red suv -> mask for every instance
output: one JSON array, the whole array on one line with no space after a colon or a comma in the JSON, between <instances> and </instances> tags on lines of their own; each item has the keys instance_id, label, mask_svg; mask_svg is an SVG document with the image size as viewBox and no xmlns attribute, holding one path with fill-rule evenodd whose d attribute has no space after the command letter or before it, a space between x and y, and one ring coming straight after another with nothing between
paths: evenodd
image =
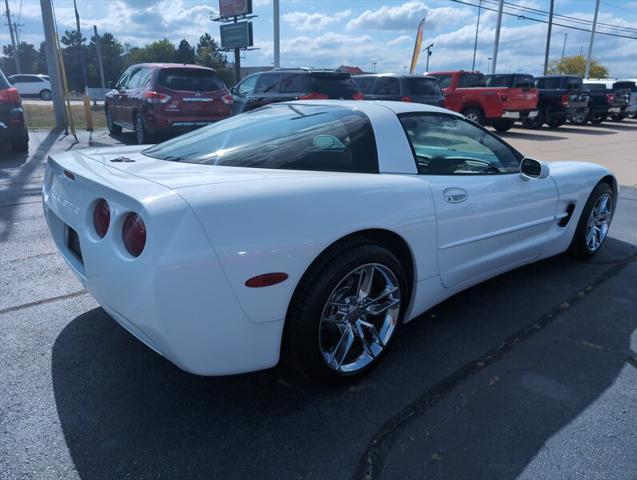
<instances>
[{"instance_id":1,"label":"red suv","mask_svg":"<svg viewBox=\"0 0 637 480\"><path fill-rule=\"evenodd\" d=\"M108 129L111 134L118 134L125 128L134 130L139 144L152 143L155 136L188 131L226 118L231 115L233 99L223 81L213 69L197 65L152 63L134 65L128 68L119 79L114 89L105 96L105 107Z\"/></svg>"}]
</instances>

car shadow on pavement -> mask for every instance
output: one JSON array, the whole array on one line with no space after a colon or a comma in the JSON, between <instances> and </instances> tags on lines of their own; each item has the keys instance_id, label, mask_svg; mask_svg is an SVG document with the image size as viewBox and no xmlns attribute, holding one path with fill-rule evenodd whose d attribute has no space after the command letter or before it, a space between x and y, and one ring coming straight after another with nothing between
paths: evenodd
<instances>
[{"instance_id":1,"label":"car shadow on pavement","mask_svg":"<svg viewBox=\"0 0 637 480\"><path fill-rule=\"evenodd\" d=\"M572 134L579 134L597 136L613 135L617 133L605 130L600 130L596 129L601 125L594 125L574 126L571 125L567 126L561 126L557 129L551 130Z\"/></svg>"},{"instance_id":2,"label":"car shadow on pavement","mask_svg":"<svg viewBox=\"0 0 637 480\"><path fill-rule=\"evenodd\" d=\"M515 130L510 130L506 132L500 132L494 131L494 133L504 139L510 138L515 139L532 140L545 141L549 141L564 140L566 137L555 135L546 135L538 132L538 130L525 130L517 129Z\"/></svg>"},{"instance_id":3,"label":"car shadow on pavement","mask_svg":"<svg viewBox=\"0 0 637 480\"><path fill-rule=\"evenodd\" d=\"M200 377L184 373L135 339L98 307L72 320L57 337L52 351L52 379L57 410L67 445L80 478L104 478L357 478L367 461L368 445L388 431L400 432L411 425L391 425L396 414L414 409L413 421L428 413L427 400L457 402L457 390L481 377L462 377L486 354L512 338L517 339L509 351L494 360L493 368L526 368L536 375L528 388L514 385L492 419L479 414L480 404L452 412L441 422L435 414L427 425L433 435L441 436L440 445L454 445L461 438L471 453L463 456L467 473L474 469L479 478L516 478L552 435L574 419L611 386L626 363L631 334L637 326L637 315L624 315L620 322L594 314L571 321L560 313L568 302L576 304L579 296L595 295L597 286L634 260L637 247L611 238L601 253L591 261L578 262L561 255L511 272L458 294L404 327L388 357L371 374L353 386L336 389L307 388L287 381L283 368L229 377ZM508 363L519 347L535 351L540 337L549 334L556 337L541 342L542 356L554 359L554 370L526 365ZM621 354L607 354L602 362L591 359L591 348L566 348L559 338L581 336ZM543 378L550 385L568 384L550 401L532 389L544 389ZM427 453L421 451L398 462L416 468ZM392 449L378 452L374 460L383 463ZM480 448L499 459L484 460ZM494 411L493 398L483 408ZM534 332L534 324L548 323ZM398 478L390 470L384 478ZM589 331L602 337L590 339Z\"/></svg>"}]
</instances>

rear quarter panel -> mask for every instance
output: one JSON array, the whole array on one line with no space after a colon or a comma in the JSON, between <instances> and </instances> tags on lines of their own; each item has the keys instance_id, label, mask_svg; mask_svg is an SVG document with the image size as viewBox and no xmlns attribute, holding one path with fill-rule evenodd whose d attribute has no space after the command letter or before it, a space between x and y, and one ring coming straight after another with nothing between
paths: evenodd
<instances>
[{"instance_id":1,"label":"rear quarter panel","mask_svg":"<svg viewBox=\"0 0 637 480\"><path fill-rule=\"evenodd\" d=\"M347 235L367 229L385 229L400 235L411 248L415 278L420 280L438 274L435 254L436 236L435 215L429 186L412 175L380 174L318 173L314 176L309 172L305 178L282 178L278 180L180 188L179 193L191 205L206 231L230 282L248 316L255 322L279 321L285 317L290 300L299 281L309 266L328 246ZM282 283L266 288L247 288L244 283L251 277L268 272L286 272L290 277Z\"/></svg>"}]
</instances>

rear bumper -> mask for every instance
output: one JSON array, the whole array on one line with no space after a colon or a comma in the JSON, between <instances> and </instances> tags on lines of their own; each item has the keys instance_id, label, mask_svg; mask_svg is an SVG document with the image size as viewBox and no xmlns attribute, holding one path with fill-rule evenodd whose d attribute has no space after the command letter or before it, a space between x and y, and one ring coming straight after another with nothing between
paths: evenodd
<instances>
[{"instance_id":1,"label":"rear bumper","mask_svg":"<svg viewBox=\"0 0 637 480\"><path fill-rule=\"evenodd\" d=\"M46 221L58 250L80 281L102 307L123 327L148 346L185 371L201 375L217 375L234 374L268 368L278 364L283 320L257 324L248 318L232 289L208 239L190 207L176 194L156 195L150 204L136 207L125 199L104 191L94 196L107 198L111 209L111 224L105 238L98 238L91 229L93 199L73 188L82 181L81 174L74 170L77 180L71 181L59 172L50 172L48 167L44 183L43 202ZM120 250L122 215L136 210L144 220L148 232L146 246L139 258L128 257ZM82 259L78 257L68 246L69 226L78 233Z\"/></svg>"},{"instance_id":2,"label":"rear bumper","mask_svg":"<svg viewBox=\"0 0 637 480\"><path fill-rule=\"evenodd\" d=\"M157 116L151 116L146 119L146 127L150 133L156 134L180 132L186 132L212 124L230 117L230 111L226 114L213 116L185 117L177 116L173 117Z\"/></svg>"},{"instance_id":3,"label":"rear bumper","mask_svg":"<svg viewBox=\"0 0 637 480\"><path fill-rule=\"evenodd\" d=\"M19 108L10 109L7 115L0 118L0 140L5 140L10 141L14 139L19 139L24 136L25 128L24 118L23 116L22 109L18 107Z\"/></svg>"}]
</instances>

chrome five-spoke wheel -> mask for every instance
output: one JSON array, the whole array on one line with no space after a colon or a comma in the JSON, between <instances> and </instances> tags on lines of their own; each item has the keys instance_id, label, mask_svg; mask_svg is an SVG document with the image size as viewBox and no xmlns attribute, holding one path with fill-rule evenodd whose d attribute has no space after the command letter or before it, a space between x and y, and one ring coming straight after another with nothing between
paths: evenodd
<instances>
[{"instance_id":1,"label":"chrome five-spoke wheel","mask_svg":"<svg viewBox=\"0 0 637 480\"><path fill-rule=\"evenodd\" d=\"M319 324L319 347L323 360L330 369L341 374L354 374L372 363L384 350L391 338L399 321L401 302L401 292L398 278L387 266L377 263L367 263L356 268L343 277L333 290L324 306Z\"/></svg>"},{"instance_id":2,"label":"chrome five-spoke wheel","mask_svg":"<svg viewBox=\"0 0 637 480\"><path fill-rule=\"evenodd\" d=\"M606 238L609 228L613 212L612 197L609 193L603 193L597 200L588 218L586 233L586 247L590 252L594 252L598 250Z\"/></svg>"}]
</instances>

